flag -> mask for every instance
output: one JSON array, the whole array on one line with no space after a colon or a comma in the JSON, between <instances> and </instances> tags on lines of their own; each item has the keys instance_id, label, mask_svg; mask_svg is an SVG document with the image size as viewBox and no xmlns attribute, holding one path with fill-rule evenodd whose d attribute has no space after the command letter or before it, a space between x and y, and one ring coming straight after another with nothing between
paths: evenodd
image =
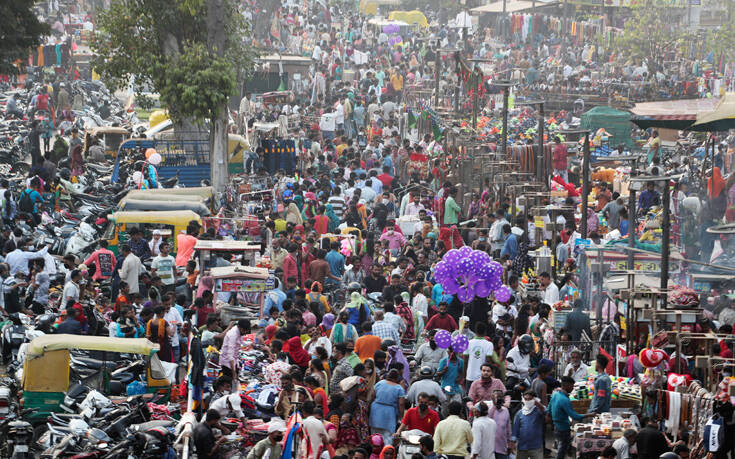
<instances>
[{"instance_id":1,"label":"flag","mask_svg":"<svg viewBox=\"0 0 735 459\"><path fill-rule=\"evenodd\" d=\"M409 129L413 129L416 125L418 120L416 116L414 115L413 111L409 111L408 114L408 125Z\"/></svg>"},{"instance_id":2,"label":"flag","mask_svg":"<svg viewBox=\"0 0 735 459\"><path fill-rule=\"evenodd\" d=\"M435 141L439 141L443 138L443 134L441 129L437 123L433 123L432 126L433 136Z\"/></svg>"}]
</instances>

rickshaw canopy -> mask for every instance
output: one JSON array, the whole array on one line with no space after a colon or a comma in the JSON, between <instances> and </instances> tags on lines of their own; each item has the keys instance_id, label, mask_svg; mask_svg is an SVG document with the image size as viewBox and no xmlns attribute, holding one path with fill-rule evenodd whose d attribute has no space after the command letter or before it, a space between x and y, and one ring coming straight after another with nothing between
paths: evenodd
<instances>
[{"instance_id":1,"label":"rickshaw canopy","mask_svg":"<svg viewBox=\"0 0 735 459\"><path fill-rule=\"evenodd\" d=\"M171 225L176 227L185 226L192 220L199 222L201 225L201 219L198 214L190 210L177 210L173 211L122 211L114 212L111 216L112 220L117 224L134 223Z\"/></svg>"},{"instance_id":2,"label":"rickshaw canopy","mask_svg":"<svg viewBox=\"0 0 735 459\"><path fill-rule=\"evenodd\" d=\"M33 359L43 356L45 352L61 350L93 350L146 355L148 357L159 350L159 345L150 341L145 338L117 338L98 336L70 335L66 334L51 334L36 338L30 342L26 352L26 359Z\"/></svg>"}]
</instances>

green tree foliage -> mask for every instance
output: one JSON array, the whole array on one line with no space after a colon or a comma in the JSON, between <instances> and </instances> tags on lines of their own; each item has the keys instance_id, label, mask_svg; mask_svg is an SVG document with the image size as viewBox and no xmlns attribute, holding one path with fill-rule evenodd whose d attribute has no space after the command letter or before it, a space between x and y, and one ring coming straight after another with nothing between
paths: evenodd
<instances>
[{"instance_id":1,"label":"green tree foliage","mask_svg":"<svg viewBox=\"0 0 735 459\"><path fill-rule=\"evenodd\" d=\"M16 60L27 58L31 49L40 45L43 36L49 34L50 30L49 25L40 22L33 10L35 0L1 0L0 5L0 15L3 19L0 28L0 74L17 74L18 68L13 64Z\"/></svg>"},{"instance_id":2,"label":"green tree foliage","mask_svg":"<svg viewBox=\"0 0 735 459\"><path fill-rule=\"evenodd\" d=\"M713 52L716 60L721 56L732 58L735 54L735 25L731 22L725 22L724 25L712 30L708 31L706 37L707 45L706 52Z\"/></svg>"},{"instance_id":3,"label":"green tree foliage","mask_svg":"<svg viewBox=\"0 0 735 459\"><path fill-rule=\"evenodd\" d=\"M661 69L664 61L684 45L691 37L691 33L682 26L670 15L668 8L656 7L652 0L642 1L642 2L633 8L633 17L628 20L623 33L616 38L614 45L614 49L620 60L632 59L638 61L646 60L651 75Z\"/></svg>"},{"instance_id":4,"label":"green tree foliage","mask_svg":"<svg viewBox=\"0 0 735 459\"><path fill-rule=\"evenodd\" d=\"M213 49L209 41L207 0L112 0L110 8L98 15L99 32L93 44L94 53L93 66L111 87L118 89L126 87L132 74L136 78L136 89L152 86L160 95L160 100L167 108L175 121L193 118L197 121L213 118L227 102L229 96L236 94L239 87L237 76L248 78L252 73L256 54L249 44L250 30L232 1L223 2L226 8L223 13L226 41L223 50Z\"/></svg>"},{"instance_id":5,"label":"green tree foliage","mask_svg":"<svg viewBox=\"0 0 735 459\"><path fill-rule=\"evenodd\" d=\"M111 0L110 8L98 15L98 33L93 44L95 55L92 64L112 88L118 89L126 86L131 76L136 78L136 92L149 85L159 93L162 104L167 107L176 126L181 127L192 121L199 122L209 121L210 168L212 185L222 192L227 183L228 152L227 113L228 98L238 92L238 78L249 78L253 71L256 53L251 46L250 29L237 9L234 0Z\"/></svg>"}]
</instances>

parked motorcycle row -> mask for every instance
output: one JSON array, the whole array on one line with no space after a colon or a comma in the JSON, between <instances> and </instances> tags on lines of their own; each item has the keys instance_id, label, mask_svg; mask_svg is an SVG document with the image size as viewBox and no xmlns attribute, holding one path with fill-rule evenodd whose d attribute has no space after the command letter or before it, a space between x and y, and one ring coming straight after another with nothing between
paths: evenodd
<instances>
[{"instance_id":1,"label":"parked motorcycle row","mask_svg":"<svg viewBox=\"0 0 735 459\"><path fill-rule=\"evenodd\" d=\"M161 363L152 351L116 349L100 350L96 348L125 346L144 339L107 338L109 318L102 315L95 298L82 301L83 313L87 320L87 336L54 335L66 274L75 267L63 264L64 255L74 255L77 265L94 251L108 227L108 218L128 191L136 187L132 180L133 172L142 170L145 159L144 151L131 150L119 158L118 181L111 184L115 159L106 155L104 162L84 159L81 172L72 173L71 156L66 154L57 160L56 175L63 191L57 193L50 183L42 189L45 203L37 205L40 221L20 209L19 198L28 185L29 178L38 172L31 165L31 134L33 121L54 120L53 135L60 134L68 141L72 128L77 128L82 140L86 129L108 126L120 126L137 133L146 128L133 112L127 112L101 82L75 81L65 87L74 101L72 111L66 112L34 109L31 102L42 83L27 83L25 89L15 89L0 83L0 178L8 181L1 191L3 228L11 231L3 238L30 241L23 250L49 249L45 259L50 281L48 302L42 314L28 315L18 312L0 317L0 439L0 459L41 457L114 458L157 458L176 457L173 448L177 433L187 423L179 421L179 404L171 401L175 369L168 368L164 377ZM109 281L97 284L98 298L110 296ZM19 113L6 114L6 105L12 93ZM22 282L14 292L24 299L31 287ZM48 338L55 341L36 350L33 344ZM176 186L176 179L161 184L168 187ZM44 350L55 346L60 348L50 353Z\"/></svg>"}]
</instances>

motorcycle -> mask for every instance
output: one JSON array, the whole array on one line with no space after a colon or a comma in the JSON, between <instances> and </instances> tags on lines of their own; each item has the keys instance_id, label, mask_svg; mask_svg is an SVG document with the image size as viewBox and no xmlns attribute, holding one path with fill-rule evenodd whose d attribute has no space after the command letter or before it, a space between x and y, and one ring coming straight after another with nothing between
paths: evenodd
<instances>
[{"instance_id":1,"label":"motorcycle","mask_svg":"<svg viewBox=\"0 0 735 459\"><path fill-rule=\"evenodd\" d=\"M21 314L17 313L12 313L9 317L10 322L5 325L2 330L2 337L0 340L0 353L3 366L7 365L17 360L20 347L26 340L26 332L27 326L22 319Z\"/></svg>"}]
</instances>

